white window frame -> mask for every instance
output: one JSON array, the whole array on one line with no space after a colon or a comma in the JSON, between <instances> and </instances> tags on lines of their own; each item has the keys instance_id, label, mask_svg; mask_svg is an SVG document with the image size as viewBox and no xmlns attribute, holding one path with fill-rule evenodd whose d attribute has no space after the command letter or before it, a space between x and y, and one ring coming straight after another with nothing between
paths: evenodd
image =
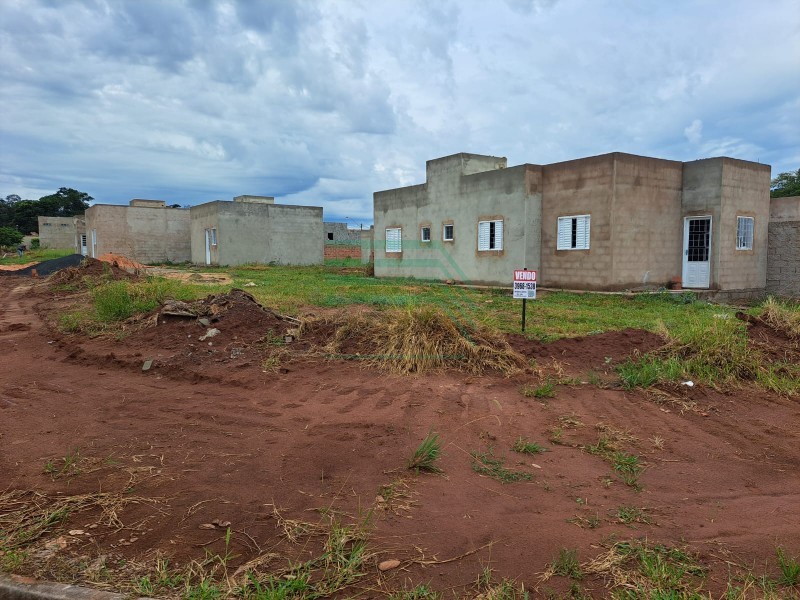
<instances>
[{"instance_id":1,"label":"white window frame","mask_svg":"<svg viewBox=\"0 0 800 600\"><path fill-rule=\"evenodd\" d=\"M746 216L737 216L736 250L753 250L754 228L754 217Z\"/></svg>"},{"instance_id":2,"label":"white window frame","mask_svg":"<svg viewBox=\"0 0 800 600\"><path fill-rule=\"evenodd\" d=\"M442 230L442 240L445 241L454 241L454 224L450 223L448 223L443 225ZM448 227L452 228L451 229L451 236L449 237L448 238L446 232Z\"/></svg>"},{"instance_id":3,"label":"white window frame","mask_svg":"<svg viewBox=\"0 0 800 600\"><path fill-rule=\"evenodd\" d=\"M478 221L478 251L503 251L503 219L497 220ZM492 237L494 237L494 244L492 244Z\"/></svg>"},{"instance_id":4,"label":"white window frame","mask_svg":"<svg viewBox=\"0 0 800 600\"><path fill-rule=\"evenodd\" d=\"M385 240L385 253L387 254L402 253L402 228L396 227L398 228L386 228L385 233L386 233Z\"/></svg>"},{"instance_id":5,"label":"white window frame","mask_svg":"<svg viewBox=\"0 0 800 600\"><path fill-rule=\"evenodd\" d=\"M591 217L588 215L575 215L558 217L557 232L557 250L586 250L590 249L590 224Z\"/></svg>"},{"instance_id":6,"label":"white window frame","mask_svg":"<svg viewBox=\"0 0 800 600\"><path fill-rule=\"evenodd\" d=\"M217 246L217 229L215 228L211 228L210 231L210 242L211 246Z\"/></svg>"},{"instance_id":7,"label":"white window frame","mask_svg":"<svg viewBox=\"0 0 800 600\"><path fill-rule=\"evenodd\" d=\"M431 226L422 226L420 229L420 241L423 243L431 243ZM427 229L427 237L426 239L425 232Z\"/></svg>"}]
</instances>

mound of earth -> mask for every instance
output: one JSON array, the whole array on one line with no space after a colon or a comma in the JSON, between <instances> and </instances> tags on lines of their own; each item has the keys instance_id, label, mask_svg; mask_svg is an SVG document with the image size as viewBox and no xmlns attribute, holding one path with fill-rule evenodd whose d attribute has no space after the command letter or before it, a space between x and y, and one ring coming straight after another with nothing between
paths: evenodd
<instances>
[{"instance_id":1,"label":"mound of earth","mask_svg":"<svg viewBox=\"0 0 800 600\"><path fill-rule=\"evenodd\" d=\"M58 271L50 277L49 283L61 284L74 282L83 280L84 277L96 278L103 277L109 277L114 280L138 280L137 276L126 271L114 264L109 264L87 256L78 266L69 267Z\"/></svg>"},{"instance_id":2,"label":"mound of earth","mask_svg":"<svg viewBox=\"0 0 800 600\"><path fill-rule=\"evenodd\" d=\"M772 361L779 362L800 363L800 339L793 337L785 331L775 327L768 322L758 317L754 317L741 313L737 313L736 317L747 322L748 334L751 344Z\"/></svg>"},{"instance_id":3,"label":"mound of earth","mask_svg":"<svg viewBox=\"0 0 800 600\"><path fill-rule=\"evenodd\" d=\"M123 255L114 253L106 253L97 257L98 260L103 262L108 263L130 272L138 273L143 271L148 267Z\"/></svg>"},{"instance_id":4,"label":"mound of earth","mask_svg":"<svg viewBox=\"0 0 800 600\"><path fill-rule=\"evenodd\" d=\"M602 370L622 362L635 353L644 354L664 346L664 339L660 336L645 330L629 328L590 336L581 336L561 339L547 343L525 337L519 334L509 334L508 339L511 347L521 354L538 362L553 360L558 362L569 373L584 373L590 370Z\"/></svg>"},{"instance_id":5,"label":"mound of earth","mask_svg":"<svg viewBox=\"0 0 800 600\"><path fill-rule=\"evenodd\" d=\"M285 335L299 325L297 321L264 308L249 294L237 288L228 293L213 295L194 302L170 301L149 315L129 322L131 333L121 340L96 338L92 342L73 350L70 357L81 364L113 365L139 370L144 367L158 375L195 381L224 381L235 384L248 385L259 379L262 373L261 364L263 360L279 351L287 360L290 353L301 353L309 348L309 342L285 342Z\"/></svg>"}]
</instances>

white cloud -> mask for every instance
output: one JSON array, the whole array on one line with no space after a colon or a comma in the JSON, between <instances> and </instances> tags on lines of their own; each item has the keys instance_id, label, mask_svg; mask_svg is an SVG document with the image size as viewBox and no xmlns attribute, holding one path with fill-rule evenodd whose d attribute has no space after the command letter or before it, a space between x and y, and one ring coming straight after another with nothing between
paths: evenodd
<instances>
[{"instance_id":1,"label":"white cloud","mask_svg":"<svg viewBox=\"0 0 800 600\"><path fill-rule=\"evenodd\" d=\"M687 140L692 144L697 144L702 138L702 132L703 122L699 119L694 119L691 124L684 129L684 134Z\"/></svg>"}]
</instances>

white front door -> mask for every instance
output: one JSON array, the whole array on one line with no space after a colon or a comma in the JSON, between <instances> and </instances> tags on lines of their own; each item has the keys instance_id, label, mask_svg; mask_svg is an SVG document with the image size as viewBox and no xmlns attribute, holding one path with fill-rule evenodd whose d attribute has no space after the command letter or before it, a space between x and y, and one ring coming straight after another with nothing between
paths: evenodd
<instances>
[{"instance_id":1,"label":"white front door","mask_svg":"<svg viewBox=\"0 0 800 600\"><path fill-rule=\"evenodd\" d=\"M209 229L205 229L205 265L211 265L211 233Z\"/></svg>"},{"instance_id":2,"label":"white front door","mask_svg":"<svg viewBox=\"0 0 800 600\"><path fill-rule=\"evenodd\" d=\"M86 256L88 252L87 243L87 238L86 234L81 234L80 237L80 251L81 255Z\"/></svg>"},{"instance_id":3,"label":"white front door","mask_svg":"<svg viewBox=\"0 0 800 600\"><path fill-rule=\"evenodd\" d=\"M91 256L96 259L97 251L97 238L96 229L92 229L91 232Z\"/></svg>"},{"instance_id":4,"label":"white front door","mask_svg":"<svg viewBox=\"0 0 800 600\"><path fill-rule=\"evenodd\" d=\"M684 248L682 283L683 288L708 288L710 284L710 276L711 226L712 220L710 216L702 216L698 217L685 217L684 222Z\"/></svg>"}]
</instances>

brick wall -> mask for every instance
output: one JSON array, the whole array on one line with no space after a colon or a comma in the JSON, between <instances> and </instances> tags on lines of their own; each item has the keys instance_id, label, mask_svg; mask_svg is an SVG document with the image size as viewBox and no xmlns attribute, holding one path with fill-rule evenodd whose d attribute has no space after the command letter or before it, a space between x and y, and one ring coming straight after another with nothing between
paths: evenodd
<instances>
[{"instance_id":1,"label":"brick wall","mask_svg":"<svg viewBox=\"0 0 800 600\"><path fill-rule=\"evenodd\" d=\"M800 297L800 221L770 222L768 233L767 290L770 294L786 296Z\"/></svg>"},{"instance_id":2,"label":"brick wall","mask_svg":"<svg viewBox=\"0 0 800 600\"><path fill-rule=\"evenodd\" d=\"M329 243L324 245L324 258L329 259L338 258L361 258L361 248L360 244L337 244Z\"/></svg>"}]
</instances>

